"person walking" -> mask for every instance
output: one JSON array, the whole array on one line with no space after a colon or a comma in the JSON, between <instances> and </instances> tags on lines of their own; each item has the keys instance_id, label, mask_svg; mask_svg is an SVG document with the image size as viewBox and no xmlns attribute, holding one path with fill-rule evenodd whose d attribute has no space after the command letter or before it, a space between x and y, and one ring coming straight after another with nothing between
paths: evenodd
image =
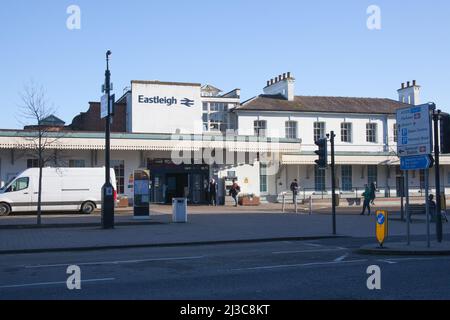
<instances>
[{"instance_id":1,"label":"person walking","mask_svg":"<svg viewBox=\"0 0 450 320\"><path fill-rule=\"evenodd\" d=\"M372 196L371 195L371 190L367 184L366 183L364 192L362 195L364 199L363 206L363 210L361 214L361 215L365 215L366 207L368 210L368 214L370 217L371 209L372 208L370 208Z\"/></svg>"},{"instance_id":2,"label":"person walking","mask_svg":"<svg viewBox=\"0 0 450 320\"><path fill-rule=\"evenodd\" d=\"M374 182L372 182L370 186L370 201L371 205L375 205L374 200L375 202L376 196L376 186Z\"/></svg>"},{"instance_id":3,"label":"person walking","mask_svg":"<svg viewBox=\"0 0 450 320\"><path fill-rule=\"evenodd\" d=\"M237 207L238 205L238 194L239 194L241 190L239 185L237 183L235 179L234 178L233 182L232 186L231 186L229 194L234 199L235 203L235 205L233 206Z\"/></svg>"},{"instance_id":4,"label":"person walking","mask_svg":"<svg viewBox=\"0 0 450 320\"><path fill-rule=\"evenodd\" d=\"M434 222L436 221L437 211L437 206L435 201L434 200L434 195L432 194L430 194L428 198L429 206L430 221Z\"/></svg>"},{"instance_id":5,"label":"person walking","mask_svg":"<svg viewBox=\"0 0 450 320\"><path fill-rule=\"evenodd\" d=\"M298 193L299 191L299 187L297 179L294 179L290 186L290 189L293 194L293 204L296 204L297 200Z\"/></svg>"},{"instance_id":6,"label":"person walking","mask_svg":"<svg viewBox=\"0 0 450 320\"><path fill-rule=\"evenodd\" d=\"M217 206L217 198L216 200L217 192L217 183L214 178L212 178L209 183L209 194L210 198L209 201L210 205Z\"/></svg>"}]
</instances>

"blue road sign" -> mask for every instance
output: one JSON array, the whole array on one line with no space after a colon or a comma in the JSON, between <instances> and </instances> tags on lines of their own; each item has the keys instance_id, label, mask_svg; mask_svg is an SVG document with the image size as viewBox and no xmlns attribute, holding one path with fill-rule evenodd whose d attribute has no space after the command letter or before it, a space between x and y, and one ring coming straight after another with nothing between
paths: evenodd
<instances>
[{"instance_id":1,"label":"blue road sign","mask_svg":"<svg viewBox=\"0 0 450 320\"><path fill-rule=\"evenodd\" d=\"M379 214L377 217L377 222L379 225L383 225L385 221L385 215L383 214Z\"/></svg>"},{"instance_id":2,"label":"blue road sign","mask_svg":"<svg viewBox=\"0 0 450 320\"><path fill-rule=\"evenodd\" d=\"M434 163L434 160L431 155L420 155L418 156L412 156L402 157L400 158L401 162L401 170L405 171L414 170L427 169L432 167Z\"/></svg>"}]
</instances>

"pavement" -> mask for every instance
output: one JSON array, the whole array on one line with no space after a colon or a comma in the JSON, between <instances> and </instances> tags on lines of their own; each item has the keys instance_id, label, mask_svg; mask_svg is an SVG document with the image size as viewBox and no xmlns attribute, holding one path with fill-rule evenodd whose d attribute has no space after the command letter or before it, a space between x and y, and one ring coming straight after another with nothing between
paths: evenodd
<instances>
[{"instance_id":1,"label":"pavement","mask_svg":"<svg viewBox=\"0 0 450 320\"><path fill-rule=\"evenodd\" d=\"M433 255L450 255L450 242L434 243L429 247L425 241L419 242L411 242L408 246L407 242L390 242L383 246L377 244L373 244L365 245L360 248L359 252L367 254L382 255L420 255L424 256Z\"/></svg>"},{"instance_id":2,"label":"pavement","mask_svg":"<svg viewBox=\"0 0 450 320\"><path fill-rule=\"evenodd\" d=\"M79 250L89 250L187 245L252 242L283 240L304 240L328 238L337 236L342 237L365 238L374 236L375 224L375 216L359 216L357 211L341 210L337 218L337 235L332 235L332 220L328 210L321 211L319 209L313 214L254 211L249 208L234 208L214 207L189 208L189 222L185 224L171 224L171 215L166 213L171 207L152 208L151 221L134 221L132 216L124 210L116 216L117 223L115 230L101 230L100 225L100 216L53 215L44 217L44 224L59 227L47 228L37 228L31 227L35 222L35 216L4 217L0 218L0 254ZM404 236L406 232L406 224L400 220L398 214L392 212L390 224L390 236ZM426 224L423 217L416 217L411 226L411 235L424 235ZM450 224L444 224L444 234L450 234ZM430 228L434 232L434 224Z\"/></svg>"}]
</instances>

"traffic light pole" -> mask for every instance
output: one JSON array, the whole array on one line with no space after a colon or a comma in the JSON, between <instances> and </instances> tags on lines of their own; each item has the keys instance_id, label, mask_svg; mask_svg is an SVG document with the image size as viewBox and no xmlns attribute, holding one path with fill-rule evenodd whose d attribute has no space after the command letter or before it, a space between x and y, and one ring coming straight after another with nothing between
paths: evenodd
<instances>
[{"instance_id":1,"label":"traffic light pole","mask_svg":"<svg viewBox=\"0 0 450 320\"><path fill-rule=\"evenodd\" d=\"M335 135L334 131L331 131L330 137L331 151L331 164L332 186L332 213L333 235L337 235L336 224L336 189L335 168L335 139L336 135Z\"/></svg>"},{"instance_id":2,"label":"traffic light pole","mask_svg":"<svg viewBox=\"0 0 450 320\"><path fill-rule=\"evenodd\" d=\"M106 123L105 124L105 183L102 189L102 229L114 229L114 190L111 182L110 167L111 169L110 158L110 141L111 119L111 99L110 95L111 91L111 81L110 83L111 74L109 68L109 57L111 54L110 50L106 54L106 59L107 67L105 73L105 84L104 89L107 96L107 115L105 119Z\"/></svg>"},{"instance_id":3,"label":"traffic light pole","mask_svg":"<svg viewBox=\"0 0 450 320\"><path fill-rule=\"evenodd\" d=\"M441 201L440 178L440 163L439 132L440 110L436 111L433 111L434 133L434 142L435 164L435 170L436 192L436 230L437 240L440 244L443 240L443 231L441 211Z\"/></svg>"}]
</instances>

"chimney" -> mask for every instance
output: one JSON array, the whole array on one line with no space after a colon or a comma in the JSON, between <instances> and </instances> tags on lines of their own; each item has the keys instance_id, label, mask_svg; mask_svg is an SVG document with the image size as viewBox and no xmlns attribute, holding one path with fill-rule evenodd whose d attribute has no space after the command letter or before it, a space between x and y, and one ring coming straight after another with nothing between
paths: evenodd
<instances>
[{"instance_id":1,"label":"chimney","mask_svg":"<svg viewBox=\"0 0 450 320\"><path fill-rule=\"evenodd\" d=\"M282 95L286 100L290 101L294 101L295 95L295 79L291 76L291 72L287 72L279 75L270 81L270 84L268 81L268 86L264 90L264 94L269 95Z\"/></svg>"},{"instance_id":2,"label":"chimney","mask_svg":"<svg viewBox=\"0 0 450 320\"><path fill-rule=\"evenodd\" d=\"M414 105L418 105L421 103L420 100L420 91L421 87L418 85L416 80L412 80L412 86L410 81L407 82L405 87L405 83L402 83L401 89L398 90L399 97L399 101L403 103Z\"/></svg>"}]
</instances>

